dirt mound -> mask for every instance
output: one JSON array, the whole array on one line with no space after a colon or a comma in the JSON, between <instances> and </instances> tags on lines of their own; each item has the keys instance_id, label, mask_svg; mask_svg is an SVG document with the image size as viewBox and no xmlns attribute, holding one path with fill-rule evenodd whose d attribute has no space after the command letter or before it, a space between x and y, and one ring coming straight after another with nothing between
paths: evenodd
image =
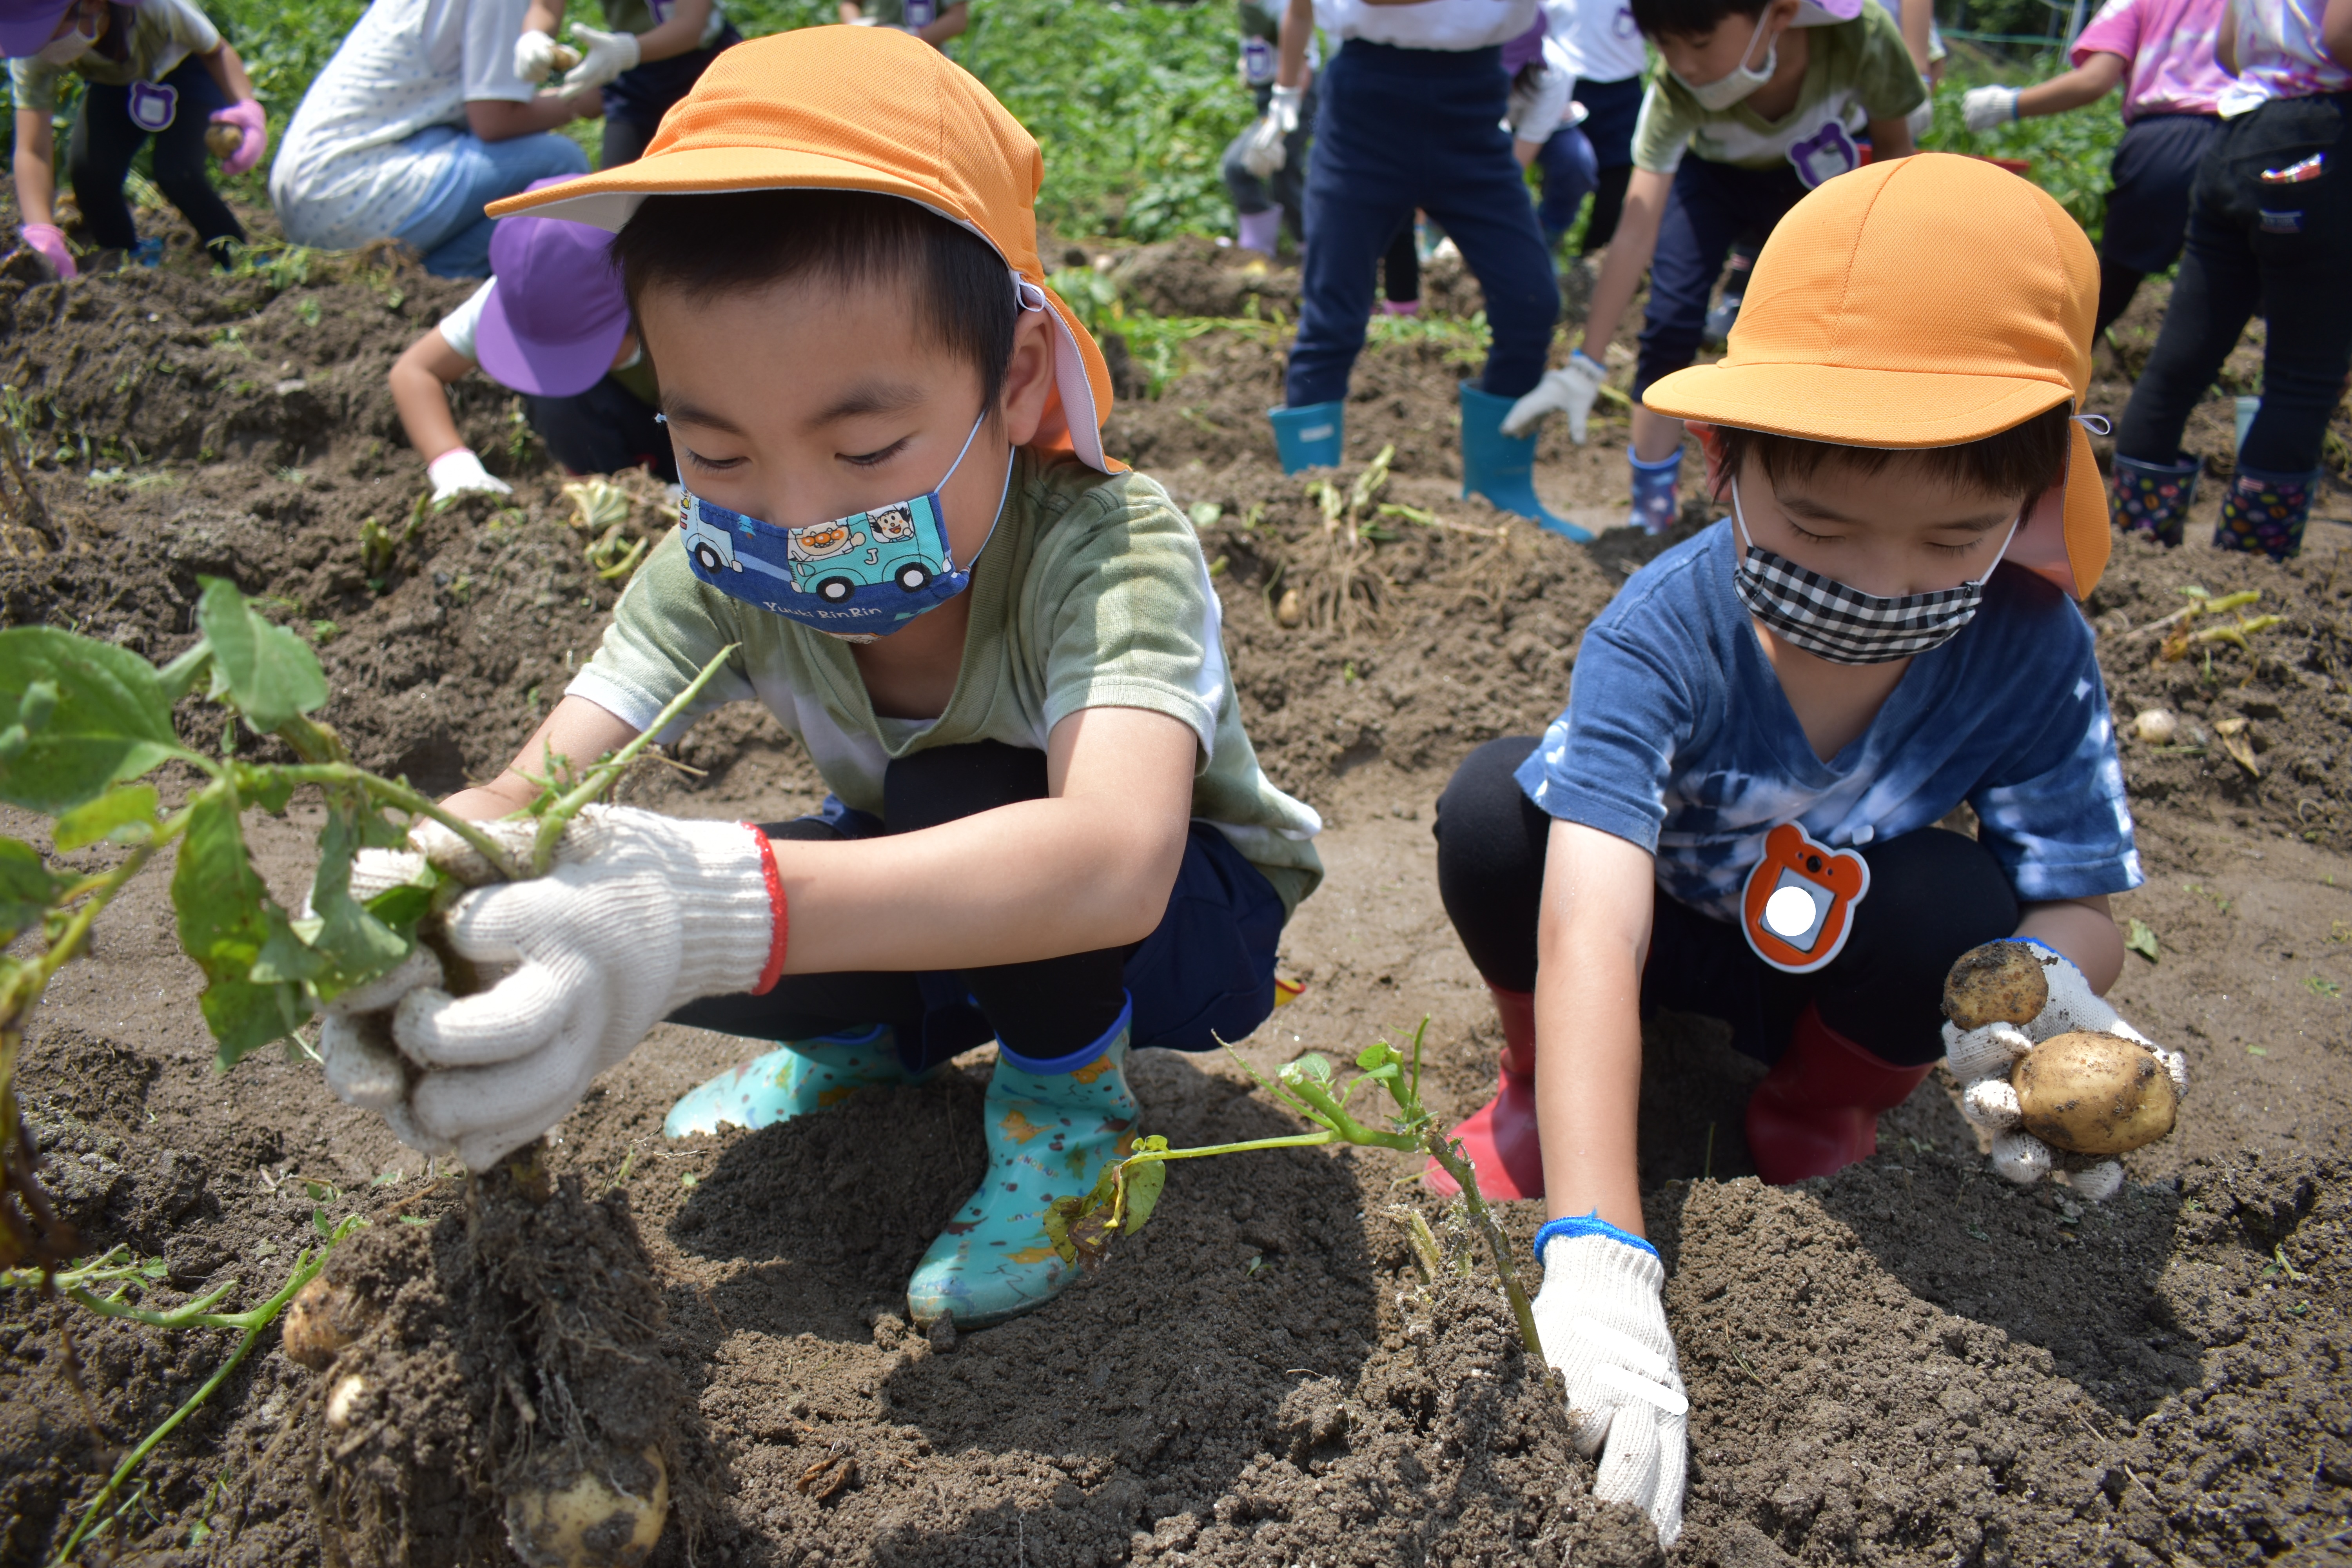
<instances>
[{"instance_id":1,"label":"dirt mound","mask_svg":"<svg viewBox=\"0 0 2352 1568\"><path fill-rule=\"evenodd\" d=\"M1220 245L1202 236L1187 236L1173 240L1138 247L1117 254L1108 274L1129 308L1159 316L1223 318L1297 316L1299 292L1297 267L1274 264L1259 253Z\"/></svg>"}]
</instances>

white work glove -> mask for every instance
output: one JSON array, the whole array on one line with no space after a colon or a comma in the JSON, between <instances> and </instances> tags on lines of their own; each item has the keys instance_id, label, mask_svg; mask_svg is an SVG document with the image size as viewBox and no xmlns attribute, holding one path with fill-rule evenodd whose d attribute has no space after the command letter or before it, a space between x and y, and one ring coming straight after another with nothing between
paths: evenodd
<instances>
[{"instance_id":1,"label":"white work glove","mask_svg":"<svg viewBox=\"0 0 2352 1568\"><path fill-rule=\"evenodd\" d=\"M1969 89L1962 97L1963 123L1970 132L1983 132L2017 121L2020 89L2000 86L1986 86Z\"/></svg>"},{"instance_id":2,"label":"white work glove","mask_svg":"<svg viewBox=\"0 0 2352 1568\"><path fill-rule=\"evenodd\" d=\"M489 474L471 449L461 446L435 458L428 465L428 478L433 486L432 501L437 505L463 494L478 492L511 495L511 486Z\"/></svg>"},{"instance_id":3,"label":"white work glove","mask_svg":"<svg viewBox=\"0 0 2352 1568\"><path fill-rule=\"evenodd\" d=\"M1920 141L1932 128L1934 117L1934 100L1935 84L1931 79L1923 75L1920 79L1927 96L1906 119L1906 124L1916 148Z\"/></svg>"},{"instance_id":4,"label":"white work glove","mask_svg":"<svg viewBox=\"0 0 2352 1568\"><path fill-rule=\"evenodd\" d=\"M557 45L553 37L544 31L530 29L522 33L516 42L513 59L514 73L526 83L536 86L545 81L554 67Z\"/></svg>"},{"instance_id":5,"label":"white work glove","mask_svg":"<svg viewBox=\"0 0 2352 1568\"><path fill-rule=\"evenodd\" d=\"M1245 168L1259 179L1267 179L1284 167L1287 156L1284 140L1297 130L1306 88L1276 87L1272 90L1268 109L1246 132L1240 160Z\"/></svg>"},{"instance_id":6,"label":"white work glove","mask_svg":"<svg viewBox=\"0 0 2352 1568\"><path fill-rule=\"evenodd\" d=\"M1531 71L1523 71L1511 87L1506 122L1515 140L1542 145L1567 118L1573 82L1566 73L1543 65Z\"/></svg>"},{"instance_id":7,"label":"white work glove","mask_svg":"<svg viewBox=\"0 0 2352 1568\"><path fill-rule=\"evenodd\" d=\"M1680 1533L1687 1457L1687 1399L1663 1306L1664 1267L1653 1251L1610 1234L1553 1235L1543 1245L1544 1283L1532 1306L1546 1360L1563 1375L1573 1439L1580 1454L1599 1459L1593 1494L1601 1500L1631 1503L1652 1517L1661 1547L1671 1547Z\"/></svg>"},{"instance_id":8,"label":"white work glove","mask_svg":"<svg viewBox=\"0 0 2352 1568\"><path fill-rule=\"evenodd\" d=\"M640 63L640 46L636 36L624 32L609 32L577 24L572 28L574 39L587 46L583 59L565 75L560 85L562 91L572 94L592 88L601 88Z\"/></svg>"},{"instance_id":9,"label":"white work glove","mask_svg":"<svg viewBox=\"0 0 2352 1568\"><path fill-rule=\"evenodd\" d=\"M2052 1173L2056 1159L2050 1146L2021 1127L2021 1112L2011 1076L2017 1061L2042 1042L2072 1031L2105 1032L2136 1042L2148 1049L2182 1095L2187 1091L2185 1057L2151 1043L2092 989L2074 963L2043 942L2021 938L2042 954L2048 998L2042 1012L2022 1027L2000 1021L1969 1032L1948 1021L1943 1027L1948 1068L1963 1086L1962 1112L1966 1119L1992 1136L1991 1163L1997 1173L2021 1185L2030 1185ZM2124 1175L2119 1163L2109 1158L2085 1170L2070 1173L2068 1182L2086 1201L2103 1201L2120 1189Z\"/></svg>"},{"instance_id":10,"label":"white work glove","mask_svg":"<svg viewBox=\"0 0 2352 1568\"><path fill-rule=\"evenodd\" d=\"M1578 349L1566 366L1548 372L1536 388L1518 399L1502 420L1502 433L1516 437L1527 436L1549 414L1556 411L1567 414L1571 439L1578 446L1585 445L1590 412L1608 374L1602 366Z\"/></svg>"},{"instance_id":11,"label":"white work glove","mask_svg":"<svg viewBox=\"0 0 2352 1568\"><path fill-rule=\"evenodd\" d=\"M630 807L591 806L568 828L548 877L480 887L462 897L444 918L449 948L500 977L486 990L457 998L442 990L440 963L425 948L392 974L339 998L327 1008L320 1043L330 1089L349 1103L383 1113L396 1137L425 1152L455 1152L467 1168L482 1171L561 1121L601 1072L622 1060L660 1019L693 999L753 989L770 963L776 921L761 834L745 823L680 820ZM416 876L425 858L463 882L488 879L480 857L445 827L426 822L411 833L411 851L365 851L353 861L352 894L361 899ZM526 854L537 825L527 819L480 825L514 854Z\"/></svg>"}]
</instances>

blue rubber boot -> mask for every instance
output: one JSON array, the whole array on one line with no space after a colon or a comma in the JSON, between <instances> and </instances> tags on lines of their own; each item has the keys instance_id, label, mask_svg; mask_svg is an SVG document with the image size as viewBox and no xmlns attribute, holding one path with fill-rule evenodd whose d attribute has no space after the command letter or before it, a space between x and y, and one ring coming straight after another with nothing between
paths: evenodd
<instances>
[{"instance_id":1,"label":"blue rubber boot","mask_svg":"<svg viewBox=\"0 0 2352 1568\"><path fill-rule=\"evenodd\" d=\"M1538 522L1539 526L1580 542L1592 539L1591 532L1547 510L1531 486L1536 436L1512 437L1502 433L1501 423L1517 399L1489 394L1465 381L1460 387L1464 498L1479 494L1498 509Z\"/></svg>"},{"instance_id":2,"label":"blue rubber boot","mask_svg":"<svg viewBox=\"0 0 2352 1568\"><path fill-rule=\"evenodd\" d=\"M898 1055L894 1031L886 1025L782 1046L704 1082L676 1102L664 1121L664 1136L676 1139L732 1124L754 1130L831 1106L862 1088L910 1082Z\"/></svg>"},{"instance_id":3,"label":"blue rubber boot","mask_svg":"<svg viewBox=\"0 0 2352 1568\"><path fill-rule=\"evenodd\" d=\"M1076 1279L1079 1270L1056 1256L1043 1222L1054 1200L1087 1194L1106 1163L1131 1148L1138 1112L1124 1071L1129 1043L1131 1001L1101 1039L1072 1055L1046 1062L1023 1058L999 1044L999 1058L987 1093L983 1115L990 1164L978 1190L929 1248L908 1286L909 1313L919 1325L951 1316L958 1329L975 1329L1012 1319L1045 1304Z\"/></svg>"},{"instance_id":4,"label":"blue rubber boot","mask_svg":"<svg viewBox=\"0 0 2352 1568\"><path fill-rule=\"evenodd\" d=\"M1644 462L1630 446L1627 454L1632 469L1632 524L1654 536L1672 529L1679 514L1677 488L1682 455L1680 447L1669 458L1654 462Z\"/></svg>"},{"instance_id":5,"label":"blue rubber boot","mask_svg":"<svg viewBox=\"0 0 2352 1568\"><path fill-rule=\"evenodd\" d=\"M1278 455L1285 475L1313 467L1336 467L1341 460L1344 435L1344 405L1338 400L1306 405L1269 409L1268 415L1276 437Z\"/></svg>"}]
</instances>

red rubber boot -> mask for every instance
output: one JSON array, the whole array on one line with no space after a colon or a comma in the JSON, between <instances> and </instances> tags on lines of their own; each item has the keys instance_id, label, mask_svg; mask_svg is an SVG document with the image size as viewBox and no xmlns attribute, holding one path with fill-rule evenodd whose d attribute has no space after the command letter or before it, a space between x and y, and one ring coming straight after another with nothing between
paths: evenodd
<instances>
[{"instance_id":1,"label":"red rubber boot","mask_svg":"<svg viewBox=\"0 0 2352 1568\"><path fill-rule=\"evenodd\" d=\"M1927 1074L1932 1064L1912 1067L1893 1066L1830 1028L1809 1003L1796 1021L1789 1049L1753 1092L1744 1117L1748 1142L1761 1178L1779 1186L1832 1173L1875 1153L1877 1115L1900 1104Z\"/></svg>"},{"instance_id":2,"label":"red rubber boot","mask_svg":"<svg viewBox=\"0 0 2352 1568\"><path fill-rule=\"evenodd\" d=\"M1536 1039L1533 994L1506 990L1490 984L1504 1033L1497 1095L1453 1131L1475 1167L1483 1196L1501 1201L1541 1197L1545 1189L1535 1101ZM1430 1190L1450 1197L1461 1189L1433 1159L1426 1167L1424 1181Z\"/></svg>"}]
</instances>

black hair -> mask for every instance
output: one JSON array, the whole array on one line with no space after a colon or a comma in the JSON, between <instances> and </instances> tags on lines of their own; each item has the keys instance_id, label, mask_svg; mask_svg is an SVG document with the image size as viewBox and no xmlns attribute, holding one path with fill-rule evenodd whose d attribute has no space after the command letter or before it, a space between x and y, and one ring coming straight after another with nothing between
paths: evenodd
<instances>
[{"instance_id":1,"label":"black hair","mask_svg":"<svg viewBox=\"0 0 2352 1568\"><path fill-rule=\"evenodd\" d=\"M1631 13L1640 32L1648 37L1699 37L1710 33L1726 18L1733 14L1758 19L1768 7L1771 0L1631 0Z\"/></svg>"},{"instance_id":2,"label":"black hair","mask_svg":"<svg viewBox=\"0 0 2352 1568\"><path fill-rule=\"evenodd\" d=\"M2032 497L2054 487L2065 477L2071 454L2072 402L2062 402L2016 426L1970 443L1922 448L1893 449L1832 444L1729 426L1716 426L1721 458L1722 493L1752 453L1772 483L1805 477L1832 465L1866 475L1879 473L1900 459L1926 475L2003 498Z\"/></svg>"},{"instance_id":3,"label":"black hair","mask_svg":"<svg viewBox=\"0 0 2352 1568\"><path fill-rule=\"evenodd\" d=\"M865 191L765 190L726 194L657 195L647 198L616 236L610 251L634 312L643 290L656 283L698 300L800 280L844 287L886 283L905 300L931 342L980 371L986 407L994 411L1009 366L1019 308L1010 267L985 240L909 200Z\"/></svg>"}]
</instances>

